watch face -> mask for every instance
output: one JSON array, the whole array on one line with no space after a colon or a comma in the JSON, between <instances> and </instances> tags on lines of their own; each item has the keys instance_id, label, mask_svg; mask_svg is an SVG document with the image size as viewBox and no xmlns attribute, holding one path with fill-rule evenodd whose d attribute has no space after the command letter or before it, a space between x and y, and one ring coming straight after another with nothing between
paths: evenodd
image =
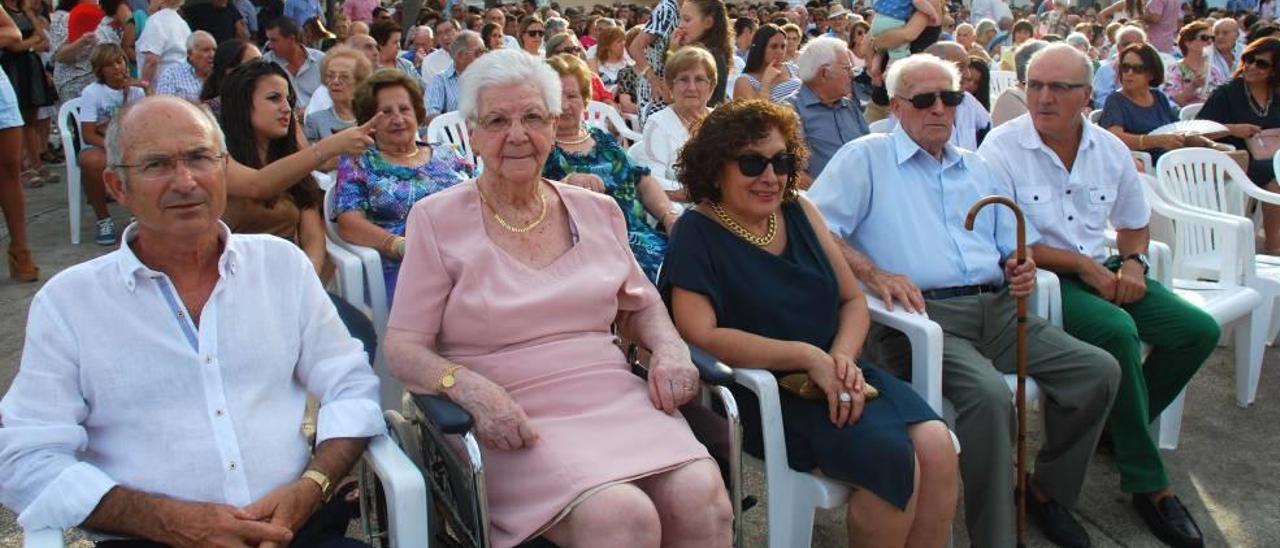
<instances>
[{"instance_id":1,"label":"watch face","mask_svg":"<svg viewBox=\"0 0 1280 548\"><path fill-rule=\"evenodd\" d=\"M455 383L455 379L453 374L445 375L441 380L441 386L444 388L451 388Z\"/></svg>"}]
</instances>

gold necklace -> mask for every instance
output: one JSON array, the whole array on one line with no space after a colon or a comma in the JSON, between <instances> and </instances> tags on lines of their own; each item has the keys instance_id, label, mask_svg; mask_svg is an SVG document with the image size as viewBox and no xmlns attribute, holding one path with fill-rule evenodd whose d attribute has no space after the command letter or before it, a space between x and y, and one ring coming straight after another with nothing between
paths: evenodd
<instances>
[{"instance_id":1,"label":"gold necklace","mask_svg":"<svg viewBox=\"0 0 1280 548\"><path fill-rule=\"evenodd\" d=\"M757 236L735 220L723 207L720 203L712 202L710 207L715 215L729 230L741 238L752 244L760 247L764 247L770 245L776 236L777 230L776 212L771 212L768 218L766 234L763 236Z\"/></svg>"},{"instance_id":2,"label":"gold necklace","mask_svg":"<svg viewBox=\"0 0 1280 548\"><path fill-rule=\"evenodd\" d=\"M539 225L545 218L548 210L545 197L541 191L541 183L539 182L539 186L537 190L538 197L541 205L541 210L537 218L525 227L517 227L509 223L500 216L495 208L485 195L477 180L476 186L481 200L490 210L492 216L500 226L509 231L517 233L526 233Z\"/></svg>"},{"instance_id":3,"label":"gold necklace","mask_svg":"<svg viewBox=\"0 0 1280 548\"><path fill-rule=\"evenodd\" d=\"M394 158L410 158L415 156L420 153L420 149L416 143L414 143L412 151L407 153L401 153L391 152L390 150L382 149L381 152L385 155L390 156Z\"/></svg>"}]
</instances>

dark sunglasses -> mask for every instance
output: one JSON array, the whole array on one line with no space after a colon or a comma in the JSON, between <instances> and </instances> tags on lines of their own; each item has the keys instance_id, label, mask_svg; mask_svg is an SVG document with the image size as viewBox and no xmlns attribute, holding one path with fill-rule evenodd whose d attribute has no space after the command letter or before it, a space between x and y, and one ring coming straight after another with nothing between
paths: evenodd
<instances>
[{"instance_id":1,"label":"dark sunglasses","mask_svg":"<svg viewBox=\"0 0 1280 548\"><path fill-rule=\"evenodd\" d=\"M526 35L536 37L541 37L545 35L544 31L540 30L527 30L525 33Z\"/></svg>"},{"instance_id":2,"label":"dark sunglasses","mask_svg":"<svg viewBox=\"0 0 1280 548\"><path fill-rule=\"evenodd\" d=\"M796 158L794 154L783 152L771 158L756 154L741 156L737 158L738 167L743 176L754 177L763 173L768 165L772 165L775 175L789 175L794 171Z\"/></svg>"},{"instance_id":3,"label":"dark sunglasses","mask_svg":"<svg viewBox=\"0 0 1280 548\"><path fill-rule=\"evenodd\" d=\"M584 49L578 46L573 46L568 48L562 48L554 52L555 55L562 54L569 54L576 55L580 54L585 53Z\"/></svg>"},{"instance_id":4,"label":"dark sunglasses","mask_svg":"<svg viewBox=\"0 0 1280 548\"><path fill-rule=\"evenodd\" d=\"M1121 63L1120 68L1120 72L1123 73L1129 72L1136 73L1144 73L1146 70L1146 66L1142 64Z\"/></svg>"},{"instance_id":5,"label":"dark sunglasses","mask_svg":"<svg viewBox=\"0 0 1280 548\"><path fill-rule=\"evenodd\" d=\"M961 104L964 99L964 91L941 91L939 92L921 93L906 99L917 109L927 109L933 107L937 100L941 97L942 105L949 107L955 107Z\"/></svg>"},{"instance_id":6,"label":"dark sunglasses","mask_svg":"<svg viewBox=\"0 0 1280 548\"><path fill-rule=\"evenodd\" d=\"M1273 62L1266 59L1261 59L1250 56L1242 59L1243 64L1251 64L1258 68L1266 70L1273 68Z\"/></svg>"},{"instance_id":7,"label":"dark sunglasses","mask_svg":"<svg viewBox=\"0 0 1280 548\"><path fill-rule=\"evenodd\" d=\"M1200 41L1205 42L1209 42L1214 40L1214 36L1210 34L1201 34L1196 38Z\"/></svg>"}]
</instances>

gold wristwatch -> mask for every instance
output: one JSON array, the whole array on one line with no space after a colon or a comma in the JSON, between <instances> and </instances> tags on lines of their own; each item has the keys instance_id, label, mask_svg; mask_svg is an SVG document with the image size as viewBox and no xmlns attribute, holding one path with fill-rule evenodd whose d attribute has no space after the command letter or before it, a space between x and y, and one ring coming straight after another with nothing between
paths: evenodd
<instances>
[{"instance_id":1,"label":"gold wristwatch","mask_svg":"<svg viewBox=\"0 0 1280 548\"><path fill-rule=\"evenodd\" d=\"M331 482L329 478L323 473L314 469L308 469L300 476L314 482L321 488L322 499L326 500L329 499Z\"/></svg>"},{"instance_id":2,"label":"gold wristwatch","mask_svg":"<svg viewBox=\"0 0 1280 548\"><path fill-rule=\"evenodd\" d=\"M437 392L443 392L452 387L456 384L456 378L455 373L464 366L458 365L453 365L447 369L440 379L437 384Z\"/></svg>"}]
</instances>

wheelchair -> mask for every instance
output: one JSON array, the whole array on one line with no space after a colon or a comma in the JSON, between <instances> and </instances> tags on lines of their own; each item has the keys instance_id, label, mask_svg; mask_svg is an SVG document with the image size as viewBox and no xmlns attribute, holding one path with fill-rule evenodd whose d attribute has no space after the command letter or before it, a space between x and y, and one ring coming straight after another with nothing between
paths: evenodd
<instances>
[{"instance_id":1,"label":"wheelchair","mask_svg":"<svg viewBox=\"0 0 1280 548\"><path fill-rule=\"evenodd\" d=\"M489 524L485 485L485 469L479 443L473 430L473 419L465 409L444 397L404 393L401 412L385 411L390 434L421 470L427 484L428 498L426 519L429 536L427 546L434 548L486 548L490 546ZM733 372L701 349L690 347L693 361L700 374L702 389L696 398L680 408L696 437L706 445L718 464L728 490L734 516L734 546L742 546L742 512L755 504L754 498L742 498L741 427L737 404L729 389L734 381ZM636 375L647 378L647 371L642 364L644 351L632 344L626 354ZM529 548L548 548L556 545L542 538L534 538L521 546Z\"/></svg>"}]
</instances>

